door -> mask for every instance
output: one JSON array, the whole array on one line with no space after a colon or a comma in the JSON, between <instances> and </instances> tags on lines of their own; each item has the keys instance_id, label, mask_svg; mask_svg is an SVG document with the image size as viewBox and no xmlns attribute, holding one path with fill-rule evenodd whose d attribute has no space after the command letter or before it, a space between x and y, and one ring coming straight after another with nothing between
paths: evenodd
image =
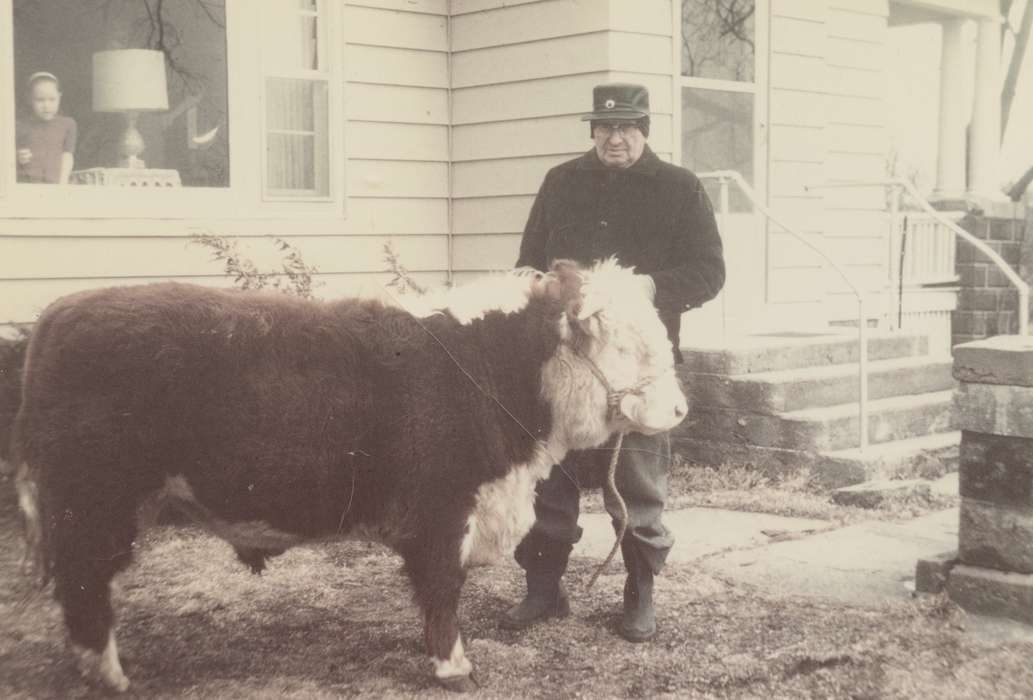
<instances>
[{"instance_id":1,"label":"door","mask_svg":"<svg viewBox=\"0 0 1033 700\"><path fill-rule=\"evenodd\" d=\"M728 170L739 172L763 203L766 199L766 85L760 84L766 73L759 65L767 60L767 0L680 0L680 74L677 80L680 93L680 144L680 163L699 175ZM723 197L719 179L704 178L704 183L714 205L725 250L727 274L726 286L718 297L700 309L689 312L683 320L683 342L691 343L693 337L736 334L757 330L763 323L766 282L766 238L763 217L758 214L746 194L731 180Z\"/></svg>"}]
</instances>

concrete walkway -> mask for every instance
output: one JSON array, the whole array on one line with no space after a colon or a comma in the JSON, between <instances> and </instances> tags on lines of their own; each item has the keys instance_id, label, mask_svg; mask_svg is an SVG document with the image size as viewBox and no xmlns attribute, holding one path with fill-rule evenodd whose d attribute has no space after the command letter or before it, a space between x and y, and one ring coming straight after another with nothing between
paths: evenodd
<instances>
[{"instance_id":1,"label":"concrete walkway","mask_svg":"<svg viewBox=\"0 0 1033 700\"><path fill-rule=\"evenodd\" d=\"M697 562L704 570L735 582L749 585L773 594L823 597L861 605L875 605L892 598L907 598L913 589L916 560L957 548L958 514L956 507L899 524L874 521L838 528L824 521L705 508L689 508L665 513L665 524L674 531L677 542L668 559L672 563ZM615 539L607 513L582 515L583 538L574 549L574 556L604 559Z\"/></svg>"}]
</instances>

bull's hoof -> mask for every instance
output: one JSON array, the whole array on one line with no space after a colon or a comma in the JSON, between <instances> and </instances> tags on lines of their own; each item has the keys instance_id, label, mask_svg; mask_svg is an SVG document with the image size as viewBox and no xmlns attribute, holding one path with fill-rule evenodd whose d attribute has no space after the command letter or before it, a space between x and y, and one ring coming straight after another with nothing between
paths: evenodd
<instances>
[{"instance_id":1,"label":"bull's hoof","mask_svg":"<svg viewBox=\"0 0 1033 700\"><path fill-rule=\"evenodd\" d=\"M478 691L479 685L472 675L455 676L444 678L438 678L438 682L448 691L458 693L468 693Z\"/></svg>"},{"instance_id":2,"label":"bull's hoof","mask_svg":"<svg viewBox=\"0 0 1033 700\"><path fill-rule=\"evenodd\" d=\"M103 651L99 653L74 643L70 645L79 671L83 678L89 682L98 684L112 691L119 693L125 692L130 687L130 682L122 670L113 636L110 635L108 644Z\"/></svg>"}]
</instances>

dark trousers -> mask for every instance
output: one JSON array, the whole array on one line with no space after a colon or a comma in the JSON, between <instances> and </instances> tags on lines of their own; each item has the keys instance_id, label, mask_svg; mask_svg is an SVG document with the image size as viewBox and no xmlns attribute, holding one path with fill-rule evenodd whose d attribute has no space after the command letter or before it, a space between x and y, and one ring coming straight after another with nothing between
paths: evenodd
<instances>
[{"instance_id":1,"label":"dark trousers","mask_svg":"<svg viewBox=\"0 0 1033 700\"><path fill-rule=\"evenodd\" d=\"M662 524L662 513L667 496L668 476L671 454L669 433L649 436L638 433L629 433L625 436L615 475L615 482L628 510L628 523L624 541L633 543L655 573L659 573L674 542L673 534ZM599 483L605 483L605 475L612 456L613 440L605 448L571 453L560 466L554 466L548 479L538 483L535 505L536 521L528 537L536 535L563 544L572 545L580 539L583 529L578 525L580 490L578 475L588 469ZM605 496L604 501L616 529L620 511L615 500Z\"/></svg>"}]
</instances>

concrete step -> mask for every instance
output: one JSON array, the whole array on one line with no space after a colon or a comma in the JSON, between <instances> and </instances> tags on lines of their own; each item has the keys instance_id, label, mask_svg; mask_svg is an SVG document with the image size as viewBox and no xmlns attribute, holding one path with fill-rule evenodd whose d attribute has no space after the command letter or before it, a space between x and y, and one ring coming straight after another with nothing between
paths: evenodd
<instances>
[{"instance_id":1,"label":"concrete step","mask_svg":"<svg viewBox=\"0 0 1033 700\"><path fill-rule=\"evenodd\" d=\"M831 329L827 332L754 334L733 338L715 338L711 343L699 342L683 345L682 350L685 359L684 370L690 372L733 375L858 362L857 330ZM868 338L868 353L871 361L928 354L927 335L901 332L872 331Z\"/></svg>"},{"instance_id":2,"label":"concrete step","mask_svg":"<svg viewBox=\"0 0 1033 700\"><path fill-rule=\"evenodd\" d=\"M735 409L722 409L696 405L692 407L688 424L675 429L678 435L688 437L720 436L720 441L803 451L839 450L858 446L858 415L856 402L794 411L773 415ZM953 430L951 407L952 391L939 391L913 395L880 399L869 402L869 442L875 444Z\"/></svg>"},{"instance_id":3,"label":"concrete step","mask_svg":"<svg viewBox=\"0 0 1033 700\"><path fill-rule=\"evenodd\" d=\"M863 452L856 447L823 453L824 470L852 471L861 469L872 478L935 478L945 473L958 471L961 431L948 431L868 446Z\"/></svg>"},{"instance_id":4,"label":"concrete step","mask_svg":"<svg viewBox=\"0 0 1033 700\"><path fill-rule=\"evenodd\" d=\"M855 448L827 452L795 450L677 436L673 439L672 448L688 461L717 467L726 464L748 464L773 477L780 477L794 474L803 469L809 470L812 480L817 484L827 488L837 488L879 478L896 477L926 477L957 470L960 431L950 431L869 446L862 452Z\"/></svg>"},{"instance_id":5,"label":"concrete step","mask_svg":"<svg viewBox=\"0 0 1033 700\"><path fill-rule=\"evenodd\" d=\"M774 413L841 404L857 401L859 390L857 363L731 375L679 371L694 406L727 408L746 407L757 413ZM871 362L868 367L868 397L873 400L908 394L918 394L952 389L956 384L952 376L952 361L950 357L911 356Z\"/></svg>"}]
</instances>

